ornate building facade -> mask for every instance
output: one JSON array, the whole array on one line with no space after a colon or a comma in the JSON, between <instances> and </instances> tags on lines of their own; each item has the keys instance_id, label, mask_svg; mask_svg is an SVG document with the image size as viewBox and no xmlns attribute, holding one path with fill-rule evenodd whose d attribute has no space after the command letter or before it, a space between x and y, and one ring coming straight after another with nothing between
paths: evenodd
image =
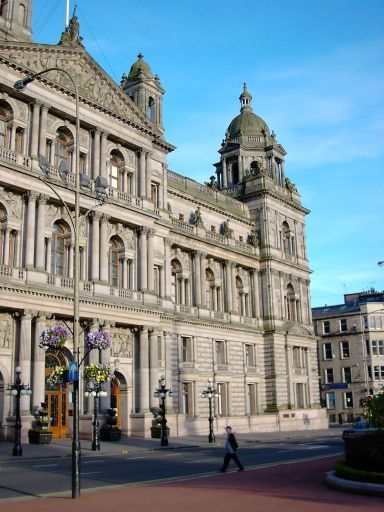
<instances>
[{"instance_id":1,"label":"ornate building facade","mask_svg":"<svg viewBox=\"0 0 384 512\"><path fill-rule=\"evenodd\" d=\"M53 364L68 365L74 354L71 340L59 356L39 348L40 333L50 325L64 323L71 326L73 311L75 239L71 220L75 202L74 173L77 168L85 185L81 192L79 240L80 266L80 313L83 339L88 330L107 330L112 340L112 350L88 354L88 362L110 362L115 369L115 378L108 387L108 397L101 399L101 411L117 406L119 423L125 435L149 436L153 409L160 405L153 393L163 373L174 395L167 399L168 422L173 436L207 432L208 402L200 395L210 376L219 392L214 404L215 428L223 428L227 422L244 432L319 428L326 425L326 418L320 406L316 342L312 327L304 220L308 211L302 205L298 191L284 174L285 151L264 121L252 112L252 98L245 86L240 98L240 114L230 123L219 152L221 160L215 164L216 176L204 185L168 169L167 154L175 149L164 137L162 118L163 87L141 54L118 86L88 54L81 41L77 20L74 16L56 46L31 43L30 17L31 1L1 2L0 25L0 234L0 421L4 427L13 423L14 405L3 389L13 380L15 366L21 366L23 381L31 383L32 395L22 397L23 422L27 425L41 402L47 401L55 437L66 436L71 432L72 397L69 383L52 391L45 381ZM66 69L76 83L80 99L79 159L76 163L76 125L75 92L70 79L62 71L52 70L20 92L13 85L20 78L50 68ZM90 435L90 404L80 383L81 432ZM108 201L101 205L94 195L99 175L109 182ZM10 23L9 4L21 14ZM44 176L39 155L45 156ZM62 169L69 171L63 181Z\"/></svg>"}]
</instances>

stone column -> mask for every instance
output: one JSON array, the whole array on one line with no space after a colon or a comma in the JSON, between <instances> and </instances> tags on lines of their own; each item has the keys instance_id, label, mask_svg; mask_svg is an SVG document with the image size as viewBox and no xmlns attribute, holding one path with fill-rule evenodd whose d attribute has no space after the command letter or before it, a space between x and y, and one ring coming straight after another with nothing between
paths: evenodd
<instances>
[{"instance_id":1,"label":"stone column","mask_svg":"<svg viewBox=\"0 0 384 512\"><path fill-rule=\"evenodd\" d=\"M7 265L9 264L9 249L10 233L11 229L7 227L4 231L4 241L2 264Z\"/></svg>"},{"instance_id":2,"label":"stone column","mask_svg":"<svg viewBox=\"0 0 384 512\"><path fill-rule=\"evenodd\" d=\"M166 294L165 289L165 271L164 266L160 266L162 267L159 267L159 271L160 287L160 296L161 298L165 298Z\"/></svg>"},{"instance_id":3,"label":"stone column","mask_svg":"<svg viewBox=\"0 0 384 512\"><path fill-rule=\"evenodd\" d=\"M41 333L46 329L46 313L39 311L36 319L35 328L35 334L33 350L34 356L33 372L32 391L32 404L33 410L38 409L45 400L45 350L39 347Z\"/></svg>"},{"instance_id":4,"label":"stone column","mask_svg":"<svg viewBox=\"0 0 384 512\"><path fill-rule=\"evenodd\" d=\"M149 292L154 292L154 241L155 229L149 229L147 234L148 238L147 247L147 277L148 275L147 287Z\"/></svg>"},{"instance_id":5,"label":"stone column","mask_svg":"<svg viewBox=\"0 0 384 512\"><path fill-rule=\"evenodd\" d=\"M111 392L110 391L111 389L110 382L104 383L103 388L107 393L107 397L100 397L100 411L105 412L110 406L111 400L110 396ZM101 363L106 364L110 364L111 354L111 349L109 348L100 351L100 357ZM107 333L110 337L110 331L114 324L106 323L102 326L102 331Z\"/></svg>"},{"instance_id":6,"label":"stone column","mask_svg":"<svg viewBox=\"0 0 384 512\"><path fill-rule=\"evenodd\" d=\"M9 148L12 150L10 151L15 151L16 147L16 127L15 123L10 124L12 125L8 125L8 127L10 131L10 141Z\"/></svg>"},{"instance_id":7,"label":"stone column","mask_svg":"<svg viewBox=\"0 0 384 512\"><path fill-rule=\"evenodd\" d=\"M100 175L103 177L107 178L107 168L106 163L107 157L106 150L108 133L102 131L101 136L101 147L100 168Z\"/></svg>"},{"instance_id":8,"label":"stone column","mask_svg":"<svg viewBox=\"0 0 384 512\"><path fill-rule=\"evenodd\" d=\"M201 253L198 251L194 251L194 273L195 291L194 304L198 307L201 303L201 262L200 257L201 259Z\"/></svg>"},{"instance_id":9,"label":"stone column","mask_svg":"<svg viewBox=\"0 0 384 512\"><path fill-rule=\"evenodd\" d=\"M201 260L200 269L201 294L201 305L202 307L206 307L207 303L206 296L206 263L205 259L206 255L202 252L200 255Z\"/></svg>"},{"instance_id":10,"label":"stone column","mask_svg":"<svg viewBox=\"0 0 384 512\"><path fill-rule=\"evenodd\" d=\"M260 311L260 295L258 277L258 273L256 269L252 272L251 278L252 286L252 301L253 309L252 313L254 318L258 318L261 316Z\"/></svg>"},{"instance_id":11,"label":"stone column","mask_svg":"<svg viewBox=\"0 0 384 512\"><path fill-rule=\"evenodd\" d=\"M140 351L139 355L140 365L140 375L139 404L139 408L140 412L145 413L149 411L149 350L148 331L147 327L143 326L140 332Z\"/></svg>"},{"instance_id":12,"label":"stone column","mask_svg":"<svg viewBox=\"0 0 384 512\"><path fill-rule=\"evenodd\" d=\"M91 280L95 281L99 281L99 274L100 260L99 256L100 248L100 220L101 214L98 212L91 212L92 224L92 257L91 276Z\"/></svg>"},{"instance_id":13,"label":"stone column","mask_svg":"<svg viewBox=\"0 0 384 512\"><path fill-rule=\"evenodd\" d=\"M168 196L167 198L168 178L168 170L166 165L162 163L163 176L162 189L162 193L161 202L159 206L163 209L165 210L167 208Z\"/></svg>"},{"instance_id":14,"label":"stone column","mask_svg":"<svg viewBox=\"0 0 384 512\"><path fill-rule=\"evenodd\" d=\"M139 194L142 198L146 196L146 153L142 148L139 153L140 157L139 164Z\"/></svg>"},{"instance_id":15,"label":"stone column","mask_svg":"<svg viewBox=\"0 0 384 512\"><path fill-rule=\"evenodd\" d=\"M222 180L223 178L222 184L225 189L228 185L227 173L227 169L226 158L223 158L222 163Z\"/></svg>"},{"instance_id":16,"label":"stone column","mask_svg":"<svg viewBox=\"0 0 384 512\"><path fill-rule=\"evenodd\" d=\"M184 277L180 277L179 279L180 293L180 304L184 305L186 304L185 287L185 279Z\"/></svg>"},{"instance_id":17,"label":"stone column","mask_svg":"<svg viewBox=\"0 0 384 512\"><path fill-rule=\"evenodd\" d=\"M231 277L232 297L232 310L237 313L240 314L240 303L238 303L237 296L236 275L236 266L233 264L231 264Z\"/></svg>"},{"instance_id":18,"label":"stone column","mask_svg":"<svg viewBox=\"0 0 384 512\"><path fill-rule=\"evenodd\" d=\"M93 153L93 179L95 179L100 173L100 131L96 128L93 132L94 136Z\"/></svg>"},{"instance_id":19,"label":"stone column","mask_svg":"<svg viewBox=\"0 0 384 512\"><path fill-rule=\"evenodd\" d=\"M159 357L158 350L158 332L155 328L150 332L149 341L149 358L150 362L149 379L149 385L150 407L152 408L158 406L158 398L154 398L154 390L158 387L159 372L159 368L158 361Z\"/></svg>"},{"instance_id":20,"label":"stone column","mask_svg":"<svg viewBox=\"0 0 384 512\"><path fill-rule=\"evenodd\" d=\"M30 191L25 194L27 201L27 219L26 226L25 249L25 266L28 268L33 268L34 264L35 240L35 224L36 202L38 195L37 193Z\"/></svg>"},{"instance_id":21,"label":"stone column","mask_svg":"<svg viewBox=\"0 0 384 512\"><path fill-rule=\"evenodd\" d=\"M19 365L21 369L21 379L24 384L31 384L31 333L32 315L30 310L24 310L21 312L20 329L20 338L19 361ZM21 414L29 414L31 409L31 395L21 395L20 408Z\"/></svg>"},{"instance_id":22,"label":"stone column","mask_svg":"<svg viewBox=\"0 0 384 512\"><path fill-rule=\"evenodd\" d=\"M140 291L147 291L148 287L148 273L147 275L148 267L148 261L147 238L148 228L143 227L139 228L140 242L139 274L140 276Z\"/></svg>"},{"instance_id":23,"label":"stone column","mask_svg":"<svg viewBox=\"0 0 384 512\"><path fill-rule=\"evenodd\" d=\"M52 239L53 238L49 237L45 240L47 240L46 255L46 264L45 271L49 273L51 272L51 259L52 243Z\"/></svg>"},{"instance_id":24,"label":"stone column","mask_svg":"<svg viewBox=\"0 0 384 512\"><path fill-rule=\"evenodd\" d=\"M170 239L166 238L164 240L165 254L164 267L165 287L165 291L166 297L169 301L171 298L172 293L171 290L172 279L171 270L171 247L172 243Z\"/></svg>"},{"instance_id":25,"label":"stone column","mask_svg":"<svg viewBox=\"0 0 384 512\"><path fill-rule=\"evenodd\" d=\"M40 127L39 148L39 154L46 156L46 143L47 121L49 107L46 104L42 106L41 117Z\"/></svg>"},{"instance_id":26,"label":"stone column","mask_svg":"<svg viewBox=\"0 0 384 512\"><path fill-rule=\"evenodd\" d=\"M151 190L152 176L152 172L150 168L149 164L151 153L147 152L146 155L145 163L146 171L146 196L147 198L151 198Z\"/></svg>"},{"instance_id":27,"label":"stone column","mask_svg":"<svg viewBox=\"0 0 384 512\"><path fill-rule=\"evenodd\" d=\"M101 222L100 229L100 280L104 283L108 283L108 253L109 249L108 244L108 222L111 217L105 214L100 215Z\"/></svg>"},{"instance_id":28,"label":"stone column","mask_svg":"<svg viewBox=\"0 0 384 512\"><path fill-rule=\"evenodd\" d=\"M45 260L45 236L44 238L45 230L45 218L47 197L41 194L38 198L38 210L36 230L36 268L39 270L45 270L44 266Z\"/></svg>"},{"instance_id":29,"label":"stone column","mask_svg":"<svg viewBox=\"0 0 384 512\"><path fill-rule=\"evenodd\" d=\"M225 292L226 298L226 308L227 312L231 313L233 311L232 292L232 281L231 268L231 264L229 261L225 261L224 264L225 268L226 284L226 288Z\"/></svg>"},{"instance_id":30,"label":"stone column","mask_svg":"<svg viewBox=\"0 0 384 512\"><path fill-rule=\"evenodd\" d=\"M39 148L39 135L40 107L40 103L35 100L32 104L32 115L31 138L31 156L37 157Z\"/></svg>"}]
</instances>

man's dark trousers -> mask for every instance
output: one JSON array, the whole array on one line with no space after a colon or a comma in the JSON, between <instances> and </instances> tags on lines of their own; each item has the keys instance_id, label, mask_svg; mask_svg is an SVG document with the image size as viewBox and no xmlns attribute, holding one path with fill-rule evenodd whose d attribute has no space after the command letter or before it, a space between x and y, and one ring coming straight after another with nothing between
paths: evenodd
<instances>
[{"instance_id":1,"label":"man's dark trousers","mask_svg":"<svg viewBox=\"0 0 384 512\"><path fill-rule=\"evenodd\" d=\"M239 459L236 453L226 453L224 457L223 465L221 469L221 471L226 471L227 468L231 459L236 463L240 470L244 470L244 468Z\"/></svg>"}]
</instances>

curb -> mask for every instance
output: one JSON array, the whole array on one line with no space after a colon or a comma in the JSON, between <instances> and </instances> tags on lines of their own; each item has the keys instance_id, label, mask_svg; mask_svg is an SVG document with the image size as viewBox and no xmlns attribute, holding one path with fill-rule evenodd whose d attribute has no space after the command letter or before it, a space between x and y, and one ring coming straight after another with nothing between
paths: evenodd
<instances>
[{"instance_id":1,"label":"curb","mask_svg":"<svg viewBox=\"0 0 384 512\"><path fill-rule=\"evenodd\" d=\"M325 476L325 482L329 487L353 493L372 495L379 496L384 496L384 484L379 484L364 482L357 481L344 479L337 476L334 470L326 473Z\"/></svg>"}]
</instances>

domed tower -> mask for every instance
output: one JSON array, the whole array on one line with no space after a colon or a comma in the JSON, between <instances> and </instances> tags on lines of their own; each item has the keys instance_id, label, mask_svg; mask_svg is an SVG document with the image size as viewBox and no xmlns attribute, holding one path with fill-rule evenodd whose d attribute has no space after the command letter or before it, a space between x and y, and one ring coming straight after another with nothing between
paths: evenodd
<instances>
[{"instance_id":1,"label":"domed tower","mask_svg":"<svg viewBox=\"0 0 384 512\"><path fill-rule=\"evenodd\" d=\"M32 12L32 0L15 0L11 1L7 0L0 0L0 41L32 42L31 22Z\"/></svg>"},{"instance_id":2,"label":"domed tower","mask_svg":"<svg viewBox=\"0 0 384 512\"><path fill-rule=\"evenodd\" d=\"M275 134L270 132L269 128L263 119L255 114L252 109L252 96L244 83L242 92L239 98L241 107L239 115L235 117L229 125L219 152L221 156L220 162L215 164L218 184L218 189L230 189L262 175L268 176L276 185L285 186L284 167L284 157L286 153L283 147L277 143Z\"/></svg>"},{"instance_id":3,"label":"domed tower","mask_svg":"<svg viewBox=\"0 0 384 512\"><path fill-rule=\"evenodd\" d=\"M159 129L163 130L162 121L162 97L165 91L162 87L158 75L153 76L149 64L143 59L143 55L139 52L138 59L131 67L128 76L124 74L122 78L121 85L122 89Z\"/></svg>"}]
</instances>

